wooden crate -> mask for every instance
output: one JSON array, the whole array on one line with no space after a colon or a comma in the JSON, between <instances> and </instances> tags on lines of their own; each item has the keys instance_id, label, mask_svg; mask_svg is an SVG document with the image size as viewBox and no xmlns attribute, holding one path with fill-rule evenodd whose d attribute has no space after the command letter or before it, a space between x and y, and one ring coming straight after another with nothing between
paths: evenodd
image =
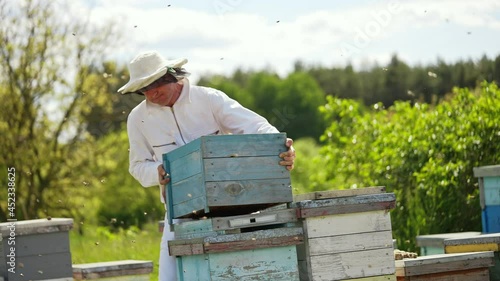
<instances>
[{"instance_id":1,"label":"wooden crate","mask_svg":"<svg viewBox=\"0 0 500 281\"><path fill-rule=\"evenodd\" d=\"M319 200L306 200L290 204L290 208L295 208L302 224L305 236L304 245L297 245L299 267L302 280L341 280L367 278L383 278L390 278L395 273L392 232L389 210L395 207L395 195L391 193L385 193L373 194L371 189L364 190L360 189L357 193L366 195L351 195Z\"/></svg>"},{"instance_id":2,"label":"wooden crate","mask_svg":"<svg viewBox=\"0 0 500 281\"><path fill-rule=\"evenodd\" d=\"M448 233L438 234L424 235L420 235L416 237L417 246L420 247L420 256L423 256L439 254L444 254L445 252L444 245L444 241L447 239L459 238L476 236L481 234L481 232L460 232L456 233Z\"/></svg>"},{"instance_id":3,"label":"wooden crate","mask_svg":"<svg viewBox=\"0 0 500 281\"><path fill-rule=\"evenodd\" d=\"M482 233L496 233L500 232L500 165L494 165L492 166L475 167L473 170L474 176L479 178L480 201L482 212Z\"/></svg>"},{"instance_id":4,"label":"wooden crate","mask_svg":"<svg viewBox=\"0 0 500 281\"><path fill-rule=\"evenodd\" d=\"M287 134L259 134L204 136L163 155L163 160L166 171L171 174L171 180L167 188L167 198L168 220L171 225L174 218L197 218L205 216L212 217L247 214L278 204L289 202L293 200L289 171L283 166L279 166L279 154L287 150L285 143Z\"/></svg>"},{"instance_id":5,"label":"wooden crate","mask_svg":"<svg viewBox=\"0 0 500 281\"><path fill-rule=\"evenodd\" d=\"M477 236L459 238L451 239L444 240L445 252L450 254L453 253L477 252L481 252L494 251L494 266L489 269L490 279L494 281L500 281L500 255L499 251L500 247L500 233L495 233L491 234L485 234Z\"/></svg>"},{"instance_id":6,"label":"wooden crate","mask_svg":"<svg viewBox=\"0 0 500 281\"><path fill-rule=\"evenodd\" d=\"M170 254L176 256L178 272L178 280L182 281L199 280L275 280L299 280L299 273L297 259L296 245L303 242L303 233L301 227L286 227L231 234L226 234L186 239L176 239L169 242Z\"/></svg>"},{"instance_id":7,"label":"wooden crate","mask_svg":"<svg viewBox=\"0 0 500 281\"><path fill-rule=\"evenodd\" d=\"M72 266L69 239L69 231L73 225L73 219L57 218L29 220L13 222L0 223L0 229L2 237L2 241L0 241L0 276L10 281L39 280L72 280ZM9 268L8 264L11 247L15 247L15 273L9 272ZM15 245L9 245L8 242L11 237L14 237Z\"/></svg>"},{"instance_id":8,"label":"wooden crate","mask_svg":"<svg viewBox=\"0 0 500 281\"><path fill-rule=\"evenodd\" d=\"M129 280L132 281L146 281L150 280L150 274L153 270L153 261L129 260L121 260L119 261L113 261L82 264L77 264L73 265L73 276L75 280L93 280L95 279L103 281L112 281L116 280L125 281Z\"/></svg>"},{"instance_id":9,"label":"wooden crate","mask_svg":"<svg viewBox=\"0 0 500 281\"><path fill-rule=\"evenodd\" d=\"M473 281L490 281L488 268L493 265L493 252L484 252L482 253L474 253L444 254L420 257L413 259L396 260L396 275L398 281Z\"/></svg>"}]
</instances>

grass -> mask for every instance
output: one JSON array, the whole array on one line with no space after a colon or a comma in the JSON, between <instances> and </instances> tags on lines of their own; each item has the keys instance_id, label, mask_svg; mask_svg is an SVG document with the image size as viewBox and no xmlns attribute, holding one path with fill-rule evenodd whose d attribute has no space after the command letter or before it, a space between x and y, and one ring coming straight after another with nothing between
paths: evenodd
<instances>
[{"instance_id":1,"label":"grass","mask_svg":"<svg viewBox=\"0 0 500 281\"><path fill-rule=\"evenodd\" d=\"M123 260L131 259L136 260L148 260L153 262L154 266L153 272L150 275L150 280L158 280L158 264L161 238L162 234L158 230L157 224L150 223L145 226L143 230L133 227L127 230L121 230L115 233L111 232L107 227L102 227L85 225L84 234L80 235L77 230L73 229L70 233L70 243L72 259L73 264Z\"/></svg>"}]
</instances>

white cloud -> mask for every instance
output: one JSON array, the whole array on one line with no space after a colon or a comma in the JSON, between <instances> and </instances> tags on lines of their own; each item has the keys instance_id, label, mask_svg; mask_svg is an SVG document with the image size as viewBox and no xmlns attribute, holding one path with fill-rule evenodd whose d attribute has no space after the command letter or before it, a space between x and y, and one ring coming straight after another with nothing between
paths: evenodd
<instances>
[{"instance_id":1,"label":"white cloud","mask_svg":"<svg viewBox=\"0 0 500 281\"><path fill-rule=\"evenodd\" d=\"M298 16L279 22L259 14L245 13L243 3L234 0L205 3L206 9L194 10L182 7L180 2L168 7L163 1L160 6L157 1L140 1L94 0L91 4L93 21L98 22L111 19L119 21L127 43L118 47L115 56L128 60L141 50L156 49L168 57L187 57L190 61L187 66L193 73L209 71L228 74L238 67L259 69L271 65L278 73L285 75L292 67L295 60L301 60L308 64L313 63L320 63L324 65L344 64L350 61L355 64L364 64L371 59L386 60L379 62L385 63L411 35L408 31L420 29L430 33L441 32L436 29L447 24L456 28L479 28L500 29L500 20L494 13L500 6L498 0L445 0L441 1L423 0L404 1L400 0L373 1L368 4L335 10L317 10L302 14L294 11ZM406 58L414 56L410 49L400 50ZM355 52L350 54L345 53L346 46L353 46ZM444 51L436 49L436 53Z\"/></svg>"}]
</instances>

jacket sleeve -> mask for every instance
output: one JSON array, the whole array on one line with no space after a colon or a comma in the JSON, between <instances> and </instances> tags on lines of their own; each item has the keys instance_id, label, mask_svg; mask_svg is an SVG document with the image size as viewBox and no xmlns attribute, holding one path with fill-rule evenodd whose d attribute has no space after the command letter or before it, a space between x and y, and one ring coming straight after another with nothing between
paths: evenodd
<instances>
[{"instance_id":1,"label":"jacket sleeve","mask_svg":"<svg viewBox=\"0 0 500 281\"><path fill-rule=\"evenodd\" d=\"M128 118L127 125L127 129L129 140L129 172L142 186L146 187L159 185L157 167L162 164L162 162L154 160L153 151L149 144L140 130L138 126L137 118L135 118L132 111Z\"/></svg>"},{"instance_id":2,"label":"jacket sleeve","mask_svg":"<svg viewBox=\"0 0 500 281\"><path fill-rule=\"evenodd\" d=\"M253 134L276 133L280 132L263 117L252 111L244 107L236 101L230 98L224 92L214 89L209 89L208 93L210 101L210 106L215 118L221 127L226 133L239 134Z\"/></svg>"}]
</instances>

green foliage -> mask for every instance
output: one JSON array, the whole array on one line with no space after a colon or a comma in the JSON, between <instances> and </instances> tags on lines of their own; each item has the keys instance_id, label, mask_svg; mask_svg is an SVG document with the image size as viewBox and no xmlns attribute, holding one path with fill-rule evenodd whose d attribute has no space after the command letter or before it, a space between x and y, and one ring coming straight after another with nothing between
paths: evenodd
<instances>
[{"instance_id":1,"label":"green foliage","mask_svg":"<svg viewBox=\"0 0 500 281\"><path fill-rule=\"evenodd\" d=\"M0 99L4 102L0 103L0 155L2 172L8 167L16 168L16 185L17 219L30 219L47 216L83 217L85 211L84 204L91 207L95 205L95 201L87 197L85 204L82 196L91 194L91 189L98 181L99 175L91 173L88 164L95 161L100 152L95 149L93 138L86 134L84 118L93 107L99 107L104 112L108 112L111 106L105 83L100 83L100 78L89 70L100 63L112 44L118 42L113 35L120 35L114 30L114 25L106 23L105 27L89 25L77 16L67 23L54 11L67 8L61 3L31 0L23 1L3 1L0 5L0 15L3 23L0 27L0 36L5 47L0 52L2 63L0 67ZM0 200L0 220L6 220L6 200ZM0 181L4 187L7 177L2 177Z\"/></svg>"},{"instance_id":2,"label":"green foliage","mask_svg":"<svg viewBox=\"0 0 500 281\"><path fill-rule=\"evenodd\" d=\"M326 145L320 150L327 162L325 168L328 182L342 188L350 188L372 186L385 186L397 195L397 206L392 213L394 235L401 249L415 250L415 237L419 235L473 230L477 232L481 229L478 182L473 176L473 167L497 164L500 162L500 125L497 121L500 113L500 107L498 103L500 92L496 84L483 83L481 88L474 93L464 88L455 88L452 94L446 100L434 107L421 103L397 102L385 111L380 104L376 104L370 109L353 100L342 100L329 97L328 102L321 110L326 120L332 123L323 136Z\"/></svg>"},{"instance_id":3,"label":"green foliage","mask_svg":"<svg viewBox=\"0 0 500 281\"><path fill-rule=\"evenodd\" d=\"M236 82L220 76L214 76L206 78L202 78L199 82L200 85L212 87L221 90L234 99L238 101L244 106L263 116L280 131L287 132L288 136L295 139L303 137L311 137L317 140L321 134L325 127L317 110L318 107L324 104L325 100L325 95L313 77L304 72L299 72L293 73L283 79L271 72L263 71L245 74L240 69L233 76Z\"/></svg>"},{"instance_id":4,"label":"green foliage","mask_svg":"<svg viewBox=\"0 0 500 281\"><path fill-rule=\"evenodd\" d=\"M98 146L103 153L92 169L96 171L108 171L108 173L102 176L98 191L94 195L99 197L100 203L96 211L99 225L108 226L114 229L123 228L127 228L134 226L142 228L143 225L148 222L155 222L163 219L165 212L164 206L160 201L159 189L156 187L144 188L129 174L128 169L129 164L128 157L128 149L129 145L126 130L122 129L121 131L111 133L99 140Z\"/></svg>"},{"instance_id":5,"label":"green foliage","mask_svg":"<svg viewBox=\"0 0 500 281\"><path fill-rule=\"evenodd\" d=\"M293 145L297 156L294 169L291 173L291 179L294 194L301 194L315 191L332 189L332 186L325 185L327 176L326 172L323 168L326 164L326 160L319 153L321 148L313 138L302 138L295 141Z\"/></svg>"},{"instance_id":6,"label":"green foliage","mask_svg":"<svg viewBox=\"0 0 500 281\"><path fill-rule=\"evenodd\" d=\"M74 264L122 260L128 259L153 261L154 269L150 276L150 280L158 280L158 265L161 237L162 234L158 231L158 227L157 223L151 223L144 226L144 230L140 230L136 227L132 227L128 229L121 229L117 232L112 232L106 227L87 226L85 234L81 235L75 230L70 231L70 239L71 257Z\"/></svg>"}]
</instances>

